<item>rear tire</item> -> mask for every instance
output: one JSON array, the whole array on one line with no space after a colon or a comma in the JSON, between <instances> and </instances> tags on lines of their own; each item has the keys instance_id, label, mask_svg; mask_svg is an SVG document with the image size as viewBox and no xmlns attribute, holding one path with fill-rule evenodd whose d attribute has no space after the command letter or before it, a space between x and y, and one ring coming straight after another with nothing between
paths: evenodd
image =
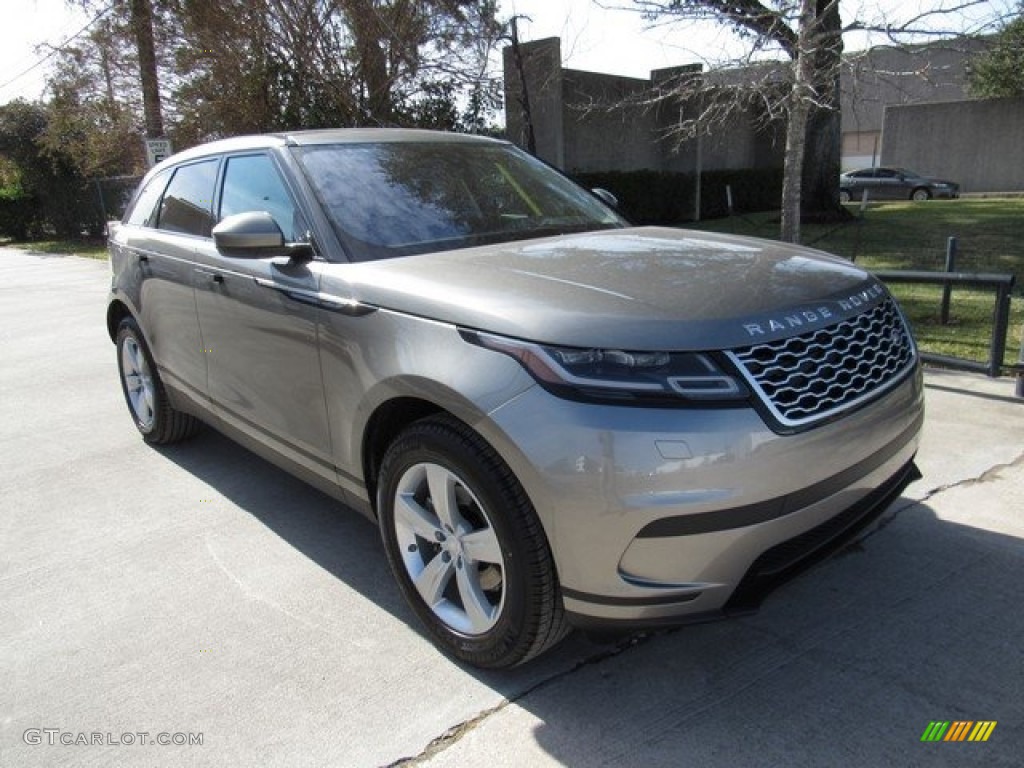
<instances>
[{"instance_id":1,"label":"rear tire","mask_svg":"<svg viewBox=\"0 0 1024 768\"><path fill-rule=\"evenodd\" d=\"M454 418L436 415L410 425L389 448L382 463L377 498L381 534L391 568L405 598L440 647L453 656L480 668L506 668L525 662L558 642L569 632L554 565L545 533L527 496L511 470L479 435Z\"/></svg>"},{"instance_id":2,"label":"rear tire","mask_svg":"<svg viewBox=\"0 0 1024 768\"><path fill-rule=\"evenodd\" d=\"M150 352L137 322L131 316L121 320L116 337L119 373L124 396L134 423L145 441L151 444L169 444L186 439L196 434L201 427L201 422L191 415L178 411L172 407Z\"/></svg>"}]
</instances>

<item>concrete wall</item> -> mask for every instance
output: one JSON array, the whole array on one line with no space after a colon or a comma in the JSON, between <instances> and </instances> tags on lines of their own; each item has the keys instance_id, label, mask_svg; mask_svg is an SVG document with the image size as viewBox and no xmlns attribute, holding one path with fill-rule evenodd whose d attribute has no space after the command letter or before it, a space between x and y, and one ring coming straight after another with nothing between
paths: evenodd
<instances>
[{"instance_id":1,"label":"concrete wall","mask_svg":"<svg viewBox=\"0 0 1024 768\"><path fill-rule=\"evenodd\" d=\"M1024 190L1024 98L1009 99L972 100L957 102L890 107L885 110L882 149L882 164L903 166L927 175L949 179L960 183L962 192L999 192Z\"/></svg>"},{"instance_id":2,"label":"concrete wall","mask_svg":"<svg viewBox=\"0 0 1024 768\"><path fill-rule=\"evenodd\" d=\"M987 39L958 38L921 45L895 48L882 46L844 56L841 76L842 132L872 133L881 130L885 108L889 106L965 100L967 96L967 71L970 58L986 49L989 44Z\"/></svg>"},{"instance_id":3,"label":"concrete wall","mask_svg":"<svg viewBox=\"0 0 1024 768\"><path fill-rule=\"evenodd\" d=\"M627 171L660 167L660 150L656 135L658 118L654 110L643 106L649 83L645 80L567 69L563 73L563 89L564 169L569 171L610 170Z\"/></svg>"},{"instance_id":4,"label":"concrete wall","mask_svg":"<svg viewBox=\"0 0 1024 768\"><path fill-rule=\"evenodd\" d=\"M537 156L556 167L564 168L563 86L559 38L550 38L520 45L524 79L515 65L512 46L506 47L503 52L506 117L506 132L509 139L521 147L527 147L526 126L524 119L524 95L528 104L536 142ZM522 80L526 81L524 94Z\"/></svg>"},{"instance_id":5,"label":"concrete wall","mask_svg":"<svg viewBox=\"0 0 1024 768\"><path fill-rule=\"evenodd\" d=\"M757 128L757 114L739 115L729 125L717 126L699 141L680 141L672 135L672 127L690 108L683 97L673 102L652 99L658 87L679 77L700 76L700 65L654 70L649 80L561 68L560 39L551 38L519 44L524 79L520 74L511 46L503 50L507 137L521 147L527 147L523 79L539 157L567 172L654 170L685 172L696 170L699 161L704 170L781 167L783 145L778 130Z\"/></svg>"}]
</instances>

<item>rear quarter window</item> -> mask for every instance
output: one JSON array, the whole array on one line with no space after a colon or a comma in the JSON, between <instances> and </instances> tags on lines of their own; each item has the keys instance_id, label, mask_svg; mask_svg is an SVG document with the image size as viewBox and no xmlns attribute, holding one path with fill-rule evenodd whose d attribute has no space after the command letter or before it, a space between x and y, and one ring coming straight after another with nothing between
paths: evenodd
<instances>
[{"instance_id":1,"label":"rear quarter window","mask_svg":"<svg viewBox=\"0 0 1024 768\"><path fill-rule=\"evenodd\" d=\"M177 168L162 198L157 225L158 229L210 238L213 225L212 202L219 163L219 159L215 158Z\"/></svg>"},{"instance_id":2,"label":"rear quarter window","mask_svg":"<svg viewBox=\"0 0 1024 768\"><path fill-rule=\"evenodd\" d=\"M130 209L125 214L124 223L137 226L150 227L154 226L157 219L158 209L162 195L171 176L172 170L168 169L151 178L138 195Z\"/></svg>"}]
</instances>

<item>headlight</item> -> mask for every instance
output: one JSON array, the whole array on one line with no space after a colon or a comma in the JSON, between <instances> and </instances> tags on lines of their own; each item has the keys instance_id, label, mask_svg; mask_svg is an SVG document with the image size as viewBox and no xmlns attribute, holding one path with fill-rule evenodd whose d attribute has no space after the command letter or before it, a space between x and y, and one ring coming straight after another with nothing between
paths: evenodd
<instances>
[{"instance_id":1,"label":"headlight","mask_svg":"<svg viewBox=\"0 0 1024 768\"><path fill-rule=\"evenodd\" d=\"M683 404L687 400L733 402L747 400L749 392L743 383L723 370L709 354L546 346L479 332L463 331L463 337L468 341L515 358L544 387L555 394L569 398L649 405Z\"/></svg>"}]
</instances>

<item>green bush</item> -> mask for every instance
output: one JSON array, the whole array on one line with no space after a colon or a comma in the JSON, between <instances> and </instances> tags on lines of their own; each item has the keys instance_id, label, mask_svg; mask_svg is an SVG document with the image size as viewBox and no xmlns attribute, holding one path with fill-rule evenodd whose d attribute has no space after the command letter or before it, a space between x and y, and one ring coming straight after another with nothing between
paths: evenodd
<instances>
[{"instance_id":1,"label":"green bush","mask_svg":"<svg viewBox=\"0 0 1024 768\"><path fill-rule=\"evenodd\" d=\"M36 200L30 196L19 193L10 193L6 190L0 190L0 237L8 237L18 241L23 241L36 234L38 227L38 205Z\"/></svg>"},{"instance_id":2,"label":"green bush","mask_svg":"<svg viewBox=\"0 0 1024 768\"><path fill-rule=\"evenodd\" d=\"M601 187L613 193L619 199L621 212L636 224L676 225L694 220L695 188L696 174L642 170L626 172L619 171L576 173L574 179L587 188ZM707 171L701 175L701 219L715 218L729 215L726 187L731 187L734 213L746 213L778 209L781 196L783 171L779 168Z\"/></svg>"}]
</instances>

